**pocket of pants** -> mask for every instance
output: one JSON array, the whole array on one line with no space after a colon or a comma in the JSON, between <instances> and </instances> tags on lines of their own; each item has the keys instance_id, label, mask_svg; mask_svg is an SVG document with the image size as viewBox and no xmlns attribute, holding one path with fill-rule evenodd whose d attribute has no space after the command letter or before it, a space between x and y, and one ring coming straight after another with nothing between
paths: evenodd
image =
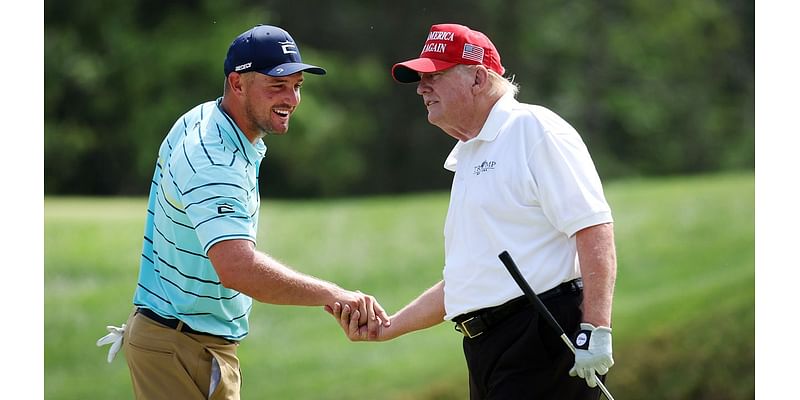
<instances>
[{"instance_id":1,"label":"pocket of pants","mask_svg":"<svg viewBox=\"0 0 800 400\"><path fill-rule=\"evenodd\" d=\"M134 382L134 386L138 386L136 381L147 382L135 390L141 393L146 397L157 396L153 398L196 398L201 399L205 397L189 373L183 366L174 352L164 349L149 348L133 343L128 343L128 351L126 355ZM156 387L157 393L148 393L147 390L151 390Z\"/></svg>"},{"instance_id":2,"label":"pocket of pants","mask_svg":"<svg viewBox=\"0 0 800 400\"><path fill-rule=\"evenodd\" d=\"M214 375L213 367L214 361L218 367L217 373L219 374L218 383L213 391L209 391L209 399L213 400L224 399L226 400L233 399L239 400L240 396L241 378L238 361L234 353L210 346L205 349L212 355L212 380Z\"/></svg>"},{"instance_id":3,"label":"pocket of pants","mask_svg":"<svg viewBox=\"0 0 800 400\"><path fill-rule=\"evenodd\" d=\"M210 381L208 393L209 393L209 399L211 398L220 382L221 378L220 368L219 363L216 358L212 356L211 367Z\"/></svg>"}]
</instances>

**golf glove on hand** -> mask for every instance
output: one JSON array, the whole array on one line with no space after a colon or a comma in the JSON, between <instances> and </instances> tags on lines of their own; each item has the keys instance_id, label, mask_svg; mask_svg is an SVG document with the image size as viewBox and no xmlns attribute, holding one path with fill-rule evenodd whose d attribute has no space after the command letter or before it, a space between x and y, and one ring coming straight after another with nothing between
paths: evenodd
<instances>
[{"instance_id":1,"label":"golf glove on hand","mask_svg":"<svg viewBox=\"0 0 800 400\"><path fill-rule=\"evenodd\" d=\"M101 338L97 340L96 345L99 347L110 343L111 345L107 358L108 363L112 362L115 356L120 349L123 343L123 336L127 325L123 323L121 327L109 326L106 327L109 333Z\"/></svg>"},{"instance_id":2,"label":"golf glove on hand","mask_svg":"<svg viewBox=\"0 0 800 400\"><path fill-rule=\"evenodd\" d=\"M596 387L598 383L596 373L600 375L605 375L614 363L612 356L612 347L611 328L601 326L596 328L592 324L586 323L580 323L580 330L575 337L573 342L575 346L575 364L569 372L570 376L578 376L586 380L589 387Z\"/></svg>"}]
</instances>

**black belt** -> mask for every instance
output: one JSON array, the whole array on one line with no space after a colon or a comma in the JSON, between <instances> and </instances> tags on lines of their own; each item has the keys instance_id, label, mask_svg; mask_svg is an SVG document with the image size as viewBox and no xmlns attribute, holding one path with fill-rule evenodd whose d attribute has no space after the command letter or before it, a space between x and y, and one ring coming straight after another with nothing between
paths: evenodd
<instances>
[{"instance_id":1,"label":"black belt","mask_svg":"<svg viewBox=\"0 0 800 400\"><path fill-rule=\"evenodd\" d=\"M166 318L161 316L149 309L139 307L136 312L158 323L168 327L182 332L216 337L232 342L228 339L205 332L198 331L193 329L185 323L181 324L182 321L178 319ZM179 330L177 327L181 325Z\"/></svg>"},{"instance_id":2,"label":"black belt","mask_svg":"<svg viewBox=\"0 0 800 400\"><path fill-rule=\"evenodd\" d=\"M459 315L452 320L455 322L455 330L460 332L469 338L473 338L485 332L495 325L504 320L511 315L527 307L531 306L530 301L524 296L520 296L501 305L482 309ZM576 279L563 283L554 288L537 295L541 300L545 301L559 296L576 293L582 290L583 286L581 277Z\"/></svg>"}]
</instances>

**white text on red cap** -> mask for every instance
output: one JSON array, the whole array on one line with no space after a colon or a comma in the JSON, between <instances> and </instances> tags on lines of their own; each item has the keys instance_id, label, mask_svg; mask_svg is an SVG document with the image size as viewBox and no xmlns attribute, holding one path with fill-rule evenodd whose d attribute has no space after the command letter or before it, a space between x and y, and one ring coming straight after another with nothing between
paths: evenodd
<instances>
[{"instance_id":1,"label":"white text on red cap","mask_svg":"<svg viewBox=\"0 0 800 400\"><path fill-rule=\"evenodd\" d=\"M454 34L453 32L441 31L431 31L428 36L427 40L442 40L453 41L454 39Z\"/></svg>"},{"instance_id":2,"label":"white text on red cap","mask_svg":"<svg viewBox=\"0 0 800 400\"><path fill-rule=\"evenodd\" d=\"M427 52L444 53L446 48L447 44L443 43L431 43L430 41L434 40L443 41L454 41L454 33L445 31L431 31L424 46L422 52Z\"/></svg>"}]
</instances>

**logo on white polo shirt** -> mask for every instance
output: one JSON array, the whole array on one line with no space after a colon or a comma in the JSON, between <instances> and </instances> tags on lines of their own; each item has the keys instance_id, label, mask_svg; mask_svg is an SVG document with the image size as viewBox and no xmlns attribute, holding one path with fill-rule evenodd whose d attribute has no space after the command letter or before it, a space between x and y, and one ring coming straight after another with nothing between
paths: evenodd
<instances>
[{"instance_id":1,"label":"logo on white polo shirt","mask_svg":"<svg viewBox=\"0 0 800 400\"><path fill-rule=\"evenodd\" d=\"M482 163L474 167L474 174L477 175L488 172L494 169L496 162L494 161L483 161Z\"/></svg>"}]
</instances>

